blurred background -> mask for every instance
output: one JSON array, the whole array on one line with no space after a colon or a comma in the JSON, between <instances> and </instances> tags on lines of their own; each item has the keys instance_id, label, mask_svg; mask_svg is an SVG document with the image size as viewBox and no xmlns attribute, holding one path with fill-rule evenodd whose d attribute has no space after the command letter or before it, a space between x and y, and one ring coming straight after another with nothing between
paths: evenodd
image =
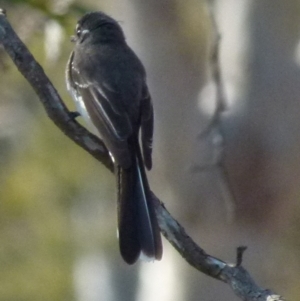
<instances>
[{"instance_id":1,"label":"blurred background","mask_svg":"<svg viewBox=\"0 0 300 301\"><path fill-rule=\"evenodd\" d=\"M149 176L152 188L187 231L207 252L224 260L234 262L237 245L249 246L242 262L260 286L269 288L291 300L300 300L299 272L300 264L300 66L300 0L216 0L212 2L221 37L221 67L227 101L220 123L205 135L200 135L211 121L216 105L215 92L209 62L213 40L213 30L205 0L104 0L100 1L82 0L0 0L0 7L6 9L9 21L43 68L69 107L75 109L65 88L64 69L72 46L70 39L77 20L87 11L102 10L119 21L125 32L128 42L144 63L155 109L154 167ZM227 286L194 270L164 241L164 258L159 262L127 266L120 258L116 233L116 197L114 177L103 166L62 134L47 117L33 90L0 47L0 293L0 301L98 301L136 300L149 301L239 300ZM221 152L223 170L215 164Z\"/></svg>"}]
</instances>

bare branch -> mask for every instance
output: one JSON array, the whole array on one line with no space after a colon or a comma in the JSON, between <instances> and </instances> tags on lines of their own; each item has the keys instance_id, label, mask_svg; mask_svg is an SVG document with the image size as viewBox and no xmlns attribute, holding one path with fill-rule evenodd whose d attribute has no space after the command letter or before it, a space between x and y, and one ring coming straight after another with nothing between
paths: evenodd
<instances>
[{"instance_id":1,"label":"bare branch","mask_svg":"<svg viewBox=\"0 0 300 301\"><path fill-rule=\"evenodd\" d=\"M220 45L221 37L213 11L213 4L211 1L207 0L207 8L212 30L211 36L212 36L210 55L208 63L209 64L208 68L211 74L210 77L216 92L215 97L216 106L212 116L207 126L199 133L198 137L199 141L209 139L212 143L212 157L211 162L207 163L204 165L197 165L192 168L192 172L215 171L218 176L218 180L217 183L221 192L222 198L226 207L227 219L229 222L233 219L235 212L235 199L234 192L225 164L225 153L226 141L222 126L222 114L227 108L227 100L221 72L220 55Z\"/></svg>"},{"instance_id":2,"label":"bare branch","mask_svg":"<svg viewBox=\"0 0 300 301\"><path fill-rule=\"evenodd\" d=\"M10 25L5 16L4 12L0 8L0 42L15 64L21 73L31 85L39 97L48 115L53 121L66 135L107 167L111 171L113 171L113 166L107 151L103 143L95 136L82 127L75 121L41 67L35 60L26 47L18 37ZM222 281L230 285L233 290L242 300L263 301L282 300L280 296L257 286L249 274L242 266L242 249L236 264L229 264L208 254L202 249L188 236L183 228L170 214L166 209L161 201L153 194L160 228L163 234L166 238L190 265L209 276Z\"/></svg>"},{"instance_id":3,"label":"bare branch","mask_svg":"<svg viewBox=\"0 0 300 301\"><path fill-rule=\"evenodd\" d=\"M154 194L153 196L156 202L156 211L160 228L165 237L189 264L201 272L209 276L227 283L231 287L235 294L243 300L252 301L279 301L284 299L281 296L274 293L267 289L259 288L245 268L241 265L242 261L242 255L245 250L245 247L239 247L237 251L237 263L235 264L226 263L219 259L208 254L191 239L180 224L174 219L161 202Z\"/></svg>"}]
</instances>

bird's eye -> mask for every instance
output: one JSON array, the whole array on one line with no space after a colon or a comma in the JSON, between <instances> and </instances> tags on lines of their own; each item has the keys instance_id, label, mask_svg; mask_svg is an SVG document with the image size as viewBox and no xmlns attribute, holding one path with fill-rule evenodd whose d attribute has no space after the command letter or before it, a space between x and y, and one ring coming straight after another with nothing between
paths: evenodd
<instances>
[{"instance_id":1,"label":"bird's eye","mask_svg":"<svg viewBox=\"0 0 300 301\"><path fill-rule=\"evenodd\" d=\"M81 43L88 37L89 31L89 30L85 28L85 27L80 24L77 24L75 28L75 33L73 41L76 42L74 41L79 41Z\"/></svg>"},{"instance_id":2,"label":"bird's eye","mask_svg":"<svg viewBox=\"0 0 300 301\"><path fill-rule=\"evenodd\" d=\"M76 35L79 36L81 35L81 27L77 24L76 28L75 32L76 30Z\"/></svg>"}]
</instances>

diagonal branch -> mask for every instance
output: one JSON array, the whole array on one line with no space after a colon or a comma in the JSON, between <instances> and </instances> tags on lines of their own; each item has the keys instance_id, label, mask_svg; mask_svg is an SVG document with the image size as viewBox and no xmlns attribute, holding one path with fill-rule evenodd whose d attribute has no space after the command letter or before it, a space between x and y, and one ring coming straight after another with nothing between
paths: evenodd
<instances>
[{"instance_id":1,"label":"diagonal branch","mask_svg":"<svg viewBox=\"0 0 300 301\"><path fill-rule=\"evenodd\" d=\"M108 169L113 170L113 165L111 161L106 148L102 142L94 135L90 133L75 120L70 113L63 102L57 91L48 78L39 64L34 58L27 48L16 34L9 23L7 21L4 11L0 9L0 17L1 21L0 32L0 42L15 64L20 72L27 80L35 91L43 105L49 117L64 133L98 160L102 162Z\"/></svg>"},{"instance_id":2,"label":"diagonal branch","mask_svg":"<svg viewBox=\"0 0 300 301\"><path fill-rule=\"evenodd\" d=\"M41 67L16 34L7 20L4 11L0 9L0 45L2 45L20 72L30 84L37 94L49 117L67 136L97 159L111 171L113 171L113 166L106 148L102 142L95 136L90 133L72 118L72 116L64 104L61 98ZM166 238L190 265L209 276L227 283L242 300L261 301L279 301L283 299L269 290L263 289L256 285L254 281L246 270L242 267L242 255L244 248L240 247L237 253L237 264L230 264L208 254L195 243L186 233L182 226L173 218L159 199L153 193L159 225L162 233Z\"/></svg>"}]
</instances>

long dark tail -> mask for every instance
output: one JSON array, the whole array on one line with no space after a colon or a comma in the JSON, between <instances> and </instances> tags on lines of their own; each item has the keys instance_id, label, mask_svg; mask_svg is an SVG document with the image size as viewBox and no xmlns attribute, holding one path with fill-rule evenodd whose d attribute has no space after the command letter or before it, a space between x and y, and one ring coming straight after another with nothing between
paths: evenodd
<instances>
[{"instance_id":1,"label":"long dark tail","mask_svg":"<svg viewBox=\"0 0 300 301\"><path fill-rule=\"evenodd\" d=\"M130 168L126 169L118 166L117 170L118 198L118 221L119 239L120 251L123 258L129 265L135 263L142 253L142 254L151 260L160 260L162 256L162 245L160 233L156 217L153 203L141 153L138 143L136 143L132 157L132 164Z\"/></svg>"}]
</instances>

